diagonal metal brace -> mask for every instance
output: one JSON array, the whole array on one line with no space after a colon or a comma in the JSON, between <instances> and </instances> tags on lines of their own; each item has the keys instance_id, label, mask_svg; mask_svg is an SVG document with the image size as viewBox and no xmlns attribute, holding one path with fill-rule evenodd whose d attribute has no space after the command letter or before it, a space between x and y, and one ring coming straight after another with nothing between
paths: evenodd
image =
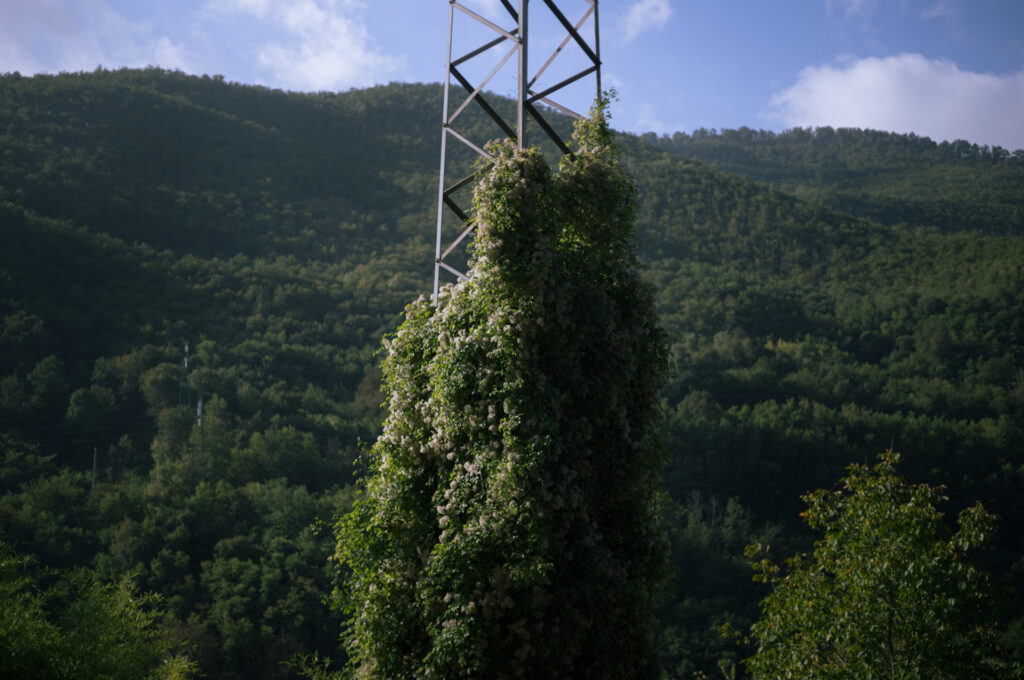
<instances>
[{"instance_id":1,"label":"diagonal metal brace","mask_svg":"<svg viewBox=\"0 0 1024 680\"><path fill-rule=\"evenodd\" d=\"M566 32L560 44L530 80L527 59L529 47L529 0L499 0L500 6L515 23L514 28L504 29L497 22L506 20L489 17L468 8L459 0L449 0L447 62L444 89L434 268L433 302L437 303L441 271L465 281L469 276L445 260L470 238L476 227L467 210L458 204L455 193L476 179L485 170L477 170L448 185L446 176L448 140L456 140L479 156L490 160L484 144L455 129L452 124L475 102L498 127L522 149L527 145L527 118L532 119L563 154L572 154L568 146L536 105L541 102L574 118L581 116L548 97L589 76L595 75L597 96L601 96L598 0L582 0L586 5L583 16L573 25L556 3L568 4L574 0L543 0L543 4ZM506 120L484 97L484 88L518 54L516 70L517 88L515 123ZM540 78L571 42L575 43L590 62L590 66L552 86L534 89ZM452 53L455 11L495 33L481 45L454 59ZM473 83L460 68L505 42L511 43L511 48L480 82ZM447 209L463 224L458 236L442 250L442 230ZM469 94L452 112L449 107L452 78ZM583 38L581 30L590 21L593 25L593 47Z\"/></svg>"},{"instance_id":2,"label":"diagonal metal brace","mask_svg":"<svg viewBox=\"0 0 1024 680\"><path fill-rule=\"evenodd\" d=\"M598 56L590 47L555 4L553 0L543 0L555 16L569 33L587 56L596 64L600 64L600 60ZM596 1L593 8L596 10Z\"/></svg>"},{"instance_id":3,"label":"diagonal metal brace","mask_svg":"<svg viewBox=\"0 0 1024 680\"><path fill-rule=\"evenodd\" d=\"M478 94L473 98L481 107L502 129L510 138L515 139L517 136L515 130L498 114L494 108L490 106L482 95ZM450 68L450 72L468 92L473 93L474 89L471 83L453 66Z\"/></svg>"}]
</instances>

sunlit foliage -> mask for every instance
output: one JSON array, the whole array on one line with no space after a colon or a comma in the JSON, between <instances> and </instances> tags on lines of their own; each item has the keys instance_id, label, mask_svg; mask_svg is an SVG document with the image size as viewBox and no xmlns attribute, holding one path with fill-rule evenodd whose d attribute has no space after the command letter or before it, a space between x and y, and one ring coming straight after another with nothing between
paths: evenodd
<instances>
[{"instance_id":1,"label":"sunlit foliage","mask_svg":"<svg viewBox=\"0 0 1024 680\"><path fill-rule=\"evenodd\" d=\"M651 290L640 282L633 253L633 185L620 169L601 107L577 127L577 149L553 176L538 151L518 151L509 143L491 146L495 161L484 170L475 192L476 243L472 279L443 290L436 309L424 298L408 307L404 324L386 344L384 368L389 416L371 455L365 497L339 525L338 557L352 571L343 599L352 617L347 640L357 676L384 678L505 678L547 676L570 678L654 677L657 661L653 641L653 596L665 570L665 546L657 522L660 465L658 384L666 362L665 341L654 314Z\"/></svg>"}]
</instances>

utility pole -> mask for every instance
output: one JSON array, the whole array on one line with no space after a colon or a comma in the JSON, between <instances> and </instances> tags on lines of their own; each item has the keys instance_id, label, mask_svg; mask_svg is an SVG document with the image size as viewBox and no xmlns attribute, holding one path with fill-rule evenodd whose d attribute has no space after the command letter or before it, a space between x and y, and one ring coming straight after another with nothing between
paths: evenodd
<instances>
[{"instance_id":1,"label":"utility pole","mask_svg":"<svg viewBox=\"0 0 1024 680\"><path fill-rule=\"evenodd\" d=\"M189 379L190 367L190 343L186 340L184 344L184 350L181 379L179 386L179 406L187 406L191 408L192 404L191 384ZM195 462L195 447L188 442L188 461L187 480L189 489L192 490ZM202 456L202 432L203 396L200 391L195 413L196 417L196 425L199 429L198 433L200 450Z\"/></svg>"},{"instance_id":2,"label":"utility pole","mask_svg":"<svg viewBox=\"0 0 1024 680\"><path fill-rule=\"evenodd\" d=\"M593 75L595 97L601 96L598 0L541 0L541 17L565 33L560 44L531 78L529 61L530 23L529 0L499 0L501 8L493 15L472 10L457 0L449 0L446 75L443 84L443 107L432 301L436 304L442 275L462 280L468 277L457 258L465 253L465 243L474 229L469 213L469 201L459 190L472 185L478 172L472 172L452 181L448 175L452 162L448 141L455 142L454 149L469 149L474 156L491 159L484 146L491 139L473 139L469 133L456 127L457 119L472 104L476 104L507 137L516 141L519 149L528 146L528 121L534 122L561 153L570 154L569 146L552 123L552 113L557 112L579 119L580 114L552 98ZM517 81L514 126L499 111L503 106L489 104L482 91L504 70L514 55ZM484 42L459 55L452 55L456 31L482 31L487 37ZM468 69L476 63L491 64L496 57L500 57L491 71L476 82L470 79ZM451 85L453 79L469 94L452 112L453 96ZM569 70L553 76L563 62ZM580 18L574 23L567 18L567 12ZM557 81L547 86L546 78L553 78Z\"/></svg>"},{"instance_id":3,"label":"utility pole","mask_svg":"<svg viewBox=\"0 0 1024 680\"><path fill-rule=\"evenodd\" d=\"M191 387L189 382L190 356L190 346L187 339L184 344L184 352L182 368L182 374L179 386L179 406L184 405L191 407Z\"/></svg>"},{"instance_id":4,"label":"utility pole","mask_svg":"<svg viewBox=\"0 0 1024 680\"><path fill-rule=\"evenodd\" d=\"M203 432L202 425L203 419L204 399L201 390L198 397L196 412L196 422L199 452L200 461L204 458ZM193 485L194 465L194 454L193 447L189 446L189 469L188 474L189 488L191 489Z\"/></svg>"}]
</instances>

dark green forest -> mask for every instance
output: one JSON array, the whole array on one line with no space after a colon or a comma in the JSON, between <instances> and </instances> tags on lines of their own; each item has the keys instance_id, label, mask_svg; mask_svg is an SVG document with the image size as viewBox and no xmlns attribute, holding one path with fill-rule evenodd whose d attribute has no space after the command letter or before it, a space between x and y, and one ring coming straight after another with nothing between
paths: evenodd
<instances>
[{"instance_id":1,"label":"dark green forest","mask_svg":"<svg viewBox=\"0 0 1024 680\"><path fill-rule=\"evenodd\" d=\"M315 653L341 663L341 615L326 603L338 576L331 522L352 507L365 457L383 422L379 347L411 302L431 288L441 87L397 84L342 93L298 94L151 69L0 78L0 538L5 554L36 561L41 589L59 574L84 574L113 588L127 577L160 615L161 644L196 661L205 678L295 678L297 655ZM948 518L979 501L998 518L994 548L977 556L1005 594L1004 653L1024 661L1024 326L1024 153L873 131L819 129L773 133L738 130L618 137L624 164L639 189L638 255L671 345L672 372L664 390L667 504L663 513L674 569L659 640L666 678L721 677L752 650L720 629L748 630L769 588L755 581L743 547L768 544L775 559L809 547L813 536L800 520L801 494L835 485L850 463L869 464L886 448L902 452L900 472L912 481L946 486Z\"/></svg>"},{"instance_id":2,"label":"dark green forest","mask_svg":"<svg viewBox=\"0 0 1024 680\"><path fill-rule=\"evenodd\" d=\"M988 235L1024 233L1024 201L1020 189L1024 149L1011 152L1000 147L979 146L963 140L937 143L925 137L858 129L822 127L811 129L797 128L781 133L745 128L718 131L699 129L690 134L678 132L670 136L643 135L644 142L769 185L795 196L891 226L928 226L947 233L972 231Z\"/></svg>"}]
</instances>

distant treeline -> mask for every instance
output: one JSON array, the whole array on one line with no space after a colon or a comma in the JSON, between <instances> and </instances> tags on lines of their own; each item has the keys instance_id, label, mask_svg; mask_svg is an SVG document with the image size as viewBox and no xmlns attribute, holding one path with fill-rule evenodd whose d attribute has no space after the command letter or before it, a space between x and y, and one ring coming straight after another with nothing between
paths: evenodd
<instances>
[{"instance_id":1,"label":"distant treeline","mask_svg":"<svg viewBox=\"0 0 1024 680\"><path fill-rule=\"evenodd\" d=\"M775 187L809 200L889 225L931 226L946 232L976 231L987 234L1024 234L1024 202L1019 188L1024 181L1024 150L1009 151L1000 147L981 146L962 140L937 143L926 137L859 129L822 127L813 129L797 128L781 133L747 128L720 131L700 129L689 134L678 132L670 136L642 135L641 139L650 144Z\"/></svg>"},{"instance_id":2,"label":"distant treeline","mask_svg":"<svg viewBox=\"0 0 1024 680\"><path fill-rule=\"evenodd\" d=\"M167 643L189 652L209 678L294 678L289 658L314 651L340 662L339 616L322 604L336 576L331 535L316 528L350 507L365 445L376 438L383 418L378 349L408 302L429 291L436 189L438 86L398 85L310 96L149 69L0 79L0 541L54 569L88 568L104 583L132 573L138 588L161 595ZM742 546L769 541L784 554L810 541L798 517L801 493L836 483L850 462L869 462L889 446L904 453L901 472L913 480L947 484L953 512L978 500L1000 516L996 549L984 558L1006 586L1024 587L1024 172L1020 154L886 133L823 129L775 134L747 130L618 138L640 199L638 255L672 345L672 374L664 390L670 505L664 510L676 572L661 639L667 678L689 678L750 653L718 631L725 622L741 630L756 618L764 587L752 581ZM1013 654L1024 655L1024 623L1016 621L1004 636ZM487 135L485 118L467 119Z\"/></svg>"}]
</instances>

